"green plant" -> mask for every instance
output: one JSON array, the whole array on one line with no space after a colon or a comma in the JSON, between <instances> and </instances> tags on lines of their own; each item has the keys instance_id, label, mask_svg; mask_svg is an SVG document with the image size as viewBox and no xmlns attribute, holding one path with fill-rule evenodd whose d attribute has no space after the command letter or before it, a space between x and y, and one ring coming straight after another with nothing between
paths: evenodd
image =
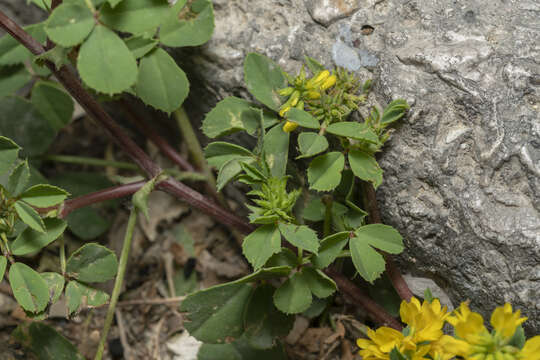
<instances>
[{"instance_id":1,"label":"green plant","mask_svg":"<svg viewBox=\"0 0 540 360\"><path fill-rule=\"evenodd\" d=\"M374 189L382 183L382 171L374 158L390 135L389 126L404 115L409 106L402 100L394 100L382 112L374 108L362 122L349 119L367 97L371 82L362 83L344 69L326 70L312 58L305 58L311 77L303 67L298 76L288 75L269 59L259 54L249 54L245 61L245 86L262 105L235 97L224 98L205 118L202 131L211 138L245 130L258 144L252 149L225 142L212 142L204 151L207 164L182 106L190 88L186 75L163 47L197 46L209 40L213 29L213 13L211 0L178 1L170 7L166 1L144 0L31 0L50 13L47 21L21 29L0 12L0 25L11 34L0 39L0 159L0 232L1 238L0 281L6 271L16 299L31 318L45 319L48 307L64 293L70 314L76 313L83 303L95 307L110 302L96 358L100 359L122 285L137 212L150 216L146 204L149 193L155 189L167 192L245 234L242 250L255 272L243 278L188 295L181 307L190 321L185 324L191 334L204 342L199 358L226 351L238 358L258 356L284 357L282 348L276 345L291 327L296 314L308 311L318 316L338 287L366 307L375 321L399 328L400 324L339 272L339 265L350 257L359 275L372 284L385 270L385 260L379 251L396 254L403 250L402 238L396 230L383 224L367 224L365 206ZM58 132L70 123L74 107L72 97L110 135L135 164L99 159L45 154ZM66 258L62 233L67 229L85 241L105 233L109 224L98 212L86 206L133 194L133 204L119 264L114 252L96 243L85 244ZM134 95L142 102L177 118L194 159L195 167L184 159L131 110L123 95ZM64 174L55 179L45 179L37 170L41 160L123 168L147 178L113 187L110 179L82 174ZM132 119L180 169L161 169L106 112L96 99L121 105ZM70 343L46 325L21 325L14 336L33 352L45 346L51 356L81 358ZM204 181L209 194L222 204L226 204L217 192L234 179L250 187L249 223L179 181ZM59 272L39 273L18 258L40 250L59 239ZM391 279L402 297L409 298L411 293L393 267ZM91 284L116 278L112 297ZM215 180L210 165L220 170ZM71 70L76 68L84 86Z\"/></svg>"}]
</instances>

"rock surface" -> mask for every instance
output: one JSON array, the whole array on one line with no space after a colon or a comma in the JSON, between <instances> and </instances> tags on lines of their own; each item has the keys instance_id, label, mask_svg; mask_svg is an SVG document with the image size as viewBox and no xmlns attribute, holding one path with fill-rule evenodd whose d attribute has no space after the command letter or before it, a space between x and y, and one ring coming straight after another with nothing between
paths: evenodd
<instances>
[{"instance_id":1,"label":"rock surface","mask_svg":"<svg viewBox=\"0 0 540 360\"><path fill-rule=\"evenodd\" d=\"M304 54L311 56L328 66L340 65L358 73L361 78L373 78L376 84L370 102L384 104L399 96L407 99L412 106L408 117L397 130L380 158L386 176L378 195L385 222L398 228L406 239L407 250L401 261L402 267L409 272L432 278L448 292L455 304L470 298L473 307L487 316L495 306L510 302L530 318L525 327L530 334L540 334L540 97L540 36L539 3L534 0L458 0L454 1L410 0L277 0L273 1L215 0L216 29L213 39L201 49L188 50L190 63L183 63L184 68L191 68L192 96L199 109L208 110L217 100L229 95L248 96L243 84L242 58L249 52L256 51L271 57L287 71L298 71ZM0 0L0 9L4 9L6 3L21 3L17 1Z\"/></svg>"}]
</instances>

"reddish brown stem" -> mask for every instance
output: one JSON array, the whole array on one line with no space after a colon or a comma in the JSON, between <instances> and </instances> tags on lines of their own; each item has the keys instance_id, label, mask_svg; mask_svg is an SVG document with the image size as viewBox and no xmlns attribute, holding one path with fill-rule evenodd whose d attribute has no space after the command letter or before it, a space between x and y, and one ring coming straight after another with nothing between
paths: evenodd
<instances>
[{"instance_id":1,"label":"reddish brown stem","mask_svg":"<svg viewBox=\"0 0 540 360\"><path fill-rule=\"evenodd\" d=\"M403 329L402 325L383 308L372 300L359 288L351 281L343 275L329 268L324 272L335 281L340 291L350 297L354 302L358 303L368 311L368 315L377 323L381 326L388 326L400 331Z\"/></svg>"},{"instance_id":2,"label":"reddish brown stem","mask_svg":"<svg viewBox=\"0 0 540 360\"><path fill-rule=\"evenodd\" d=\"M392 283L395 290L402 299L408 301L414 296L404 279L390 254L385 253L384 255L386 262L386 271ZM365 183L365 186L364 186L368 204L367 203L368 208L370 223L382 223L380 212L378 208L375 191L372 185Z\"/></svg>"},{"instance_id":3,"label":"reddish brown stem","mask_svg":"<svg viewBox=\"0 0 540 360\"><path fill-rule=\"evenodd\" d=\"M128 116L129 120L135 124L143 134L149 138L163 153L181 169L192 172L196 171L194 166L185 159L164 139L150 126L133 111L130 105L125 100L121 100L120 103L125 112Z\"/></svg>"}]
</instances>

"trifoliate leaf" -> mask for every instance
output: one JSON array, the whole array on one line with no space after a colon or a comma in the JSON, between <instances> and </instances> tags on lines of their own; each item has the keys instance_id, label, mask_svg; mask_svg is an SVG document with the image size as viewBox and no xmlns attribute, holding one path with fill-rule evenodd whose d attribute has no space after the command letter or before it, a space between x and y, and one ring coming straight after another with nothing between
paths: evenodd
<instances>
[{"instance_id":1,"label":"trifoliate leaf","mask_svg":"<svg viewBox=\"0 0 540 360\"><path fill-rule=\"evenodd\" d=\"M311 189L319 191L328 191L332 190L339 185L345 161L342 153L338 152L329 152L329 153L316 157L310 164L308 170L308 179Z\"/></svg>"},{"instance_id":2,"label":"trifoliate leaf","mask_svg":"<svg viewBox=\"0 0 540 360\"><path fill-rule=\"evenodd\" d=\"M330 265L337 257L348 243L349 239L351 233L347 231L336 233L326 237L321 242L318 255L314 256L311 260L311 262L315 267L319 269L323 269Z\"/></svg>"},{"instance_id":3,"label":"trifoliate leaf","mask_svg":"<svg viewBox=\"0 0 540 360\"><path fill-rule=\"evenodd\" d=\"M126 45L136 59L138 59L144 56L148 53L155 48L158 42L155 40L142 37L134 36L124 40Z\"/></svg>"},{"instance_id":4,"label":"trifoliate leaf","mask_svg":"<svg viewBox=\"0 0 540 360\"><path fill-rule=\"evenodd\" d=\"M181 106L188 94L189 90L189 82L184 72L178 66L174 60L165 50L158 48L142 58L140 61L139 73L136 85L136 92L143 102L167 113L170 113L176 110Z\"/></svg>"},{"instance_id":5,"label":"trifoliate leaf","mask_svg":"<svg viewBox=\"0 0 540 360\"><path fill-rule=\"evenodd\" d=\"M353 122L338 122L330 125L326 128L326 132L336 135L377 144L379 139L375 132L367 125L363 123Z\"/></svg>"},{"instance_id":6,"label":"trifoliate leaf","mask_svg":"<svg viewBox=\"0 0 540 360\"><path fill-rule=\"evenodd\" d=\"M105 26L97 25L88 38L83 44L80 49L77 64L77 68L84 83L99 92L110 95L117 94L131 87L137 81L137 64L133 55L119 36ZM130 1L124 3L130 3Z\"/></svg>"},{"instance_id":7,"label":"trifoliate leaf","mask_svg":"<svg viewBox=\"0 0 540 360\"><path fill-rule=\"evenodd\" d=\"M80 44L91 32L95 25L95 21L93 13L85 4L72 2L68 3L63 3L56 7L51 14L45 24L45 31L50 39L55 43L65 47L70 47Z\"/></svg>"},{"instance_id":8,"label":"trifoliate leaf","mask_svg":"<svg viewBox=\"0 0 540 360\"><path fill-rule=\"evenodd\" d=\"M337 286L333 280L326 275L320 270L309 267L305 267L301 270L307 281L311 291L316 297L321 298L325 298L331 295L337 290Z\"/></svg>"}]
</instances>

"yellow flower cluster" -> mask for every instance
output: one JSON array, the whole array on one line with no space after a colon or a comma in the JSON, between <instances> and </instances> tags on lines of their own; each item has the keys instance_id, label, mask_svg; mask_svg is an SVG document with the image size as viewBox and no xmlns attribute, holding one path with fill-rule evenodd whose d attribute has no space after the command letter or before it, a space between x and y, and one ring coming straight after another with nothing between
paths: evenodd
<instances>
[{"instance_id":1,"label":"yellow flower cluster","mask_svg":"<svg viewBox=\"0 0 540 360\"><path fill-rule=\"evenodd\" d=\"M332 74L327 70L322 70L310 79L306 79L305 72L303 68L300 74L294 81L294 87L287 87L279 90L279 95L284 96L288 96L288 100L280 107L279 114L282 118L292 107L304 110L305 101L314 100L321 98L321 93L335 85L337 80L337 76ZM287 120L282 129L286 132L290 132L296 129L298 125L297 123Z\"/></svg>"},{"instance_id":2,"label":"yellow flower cluster","mask_svg":"<svg viewBox=\"0 0 540 360\"><path fill-rule=\"evenodd\" d=\"M480 314L471 311L466 302L462 303L459 308L452 313L448 313L446 306L442 308L438 299L420 304L419 300L413 297L410 302L402 302L400 308L400 316L403 322L408 325L402 332L384 326L374 331L369 329L367 334L370 339L358 339L357 343L360 348L359 354L365 360L390 360L392 351L398 351L403 358L410 360L428 359L439 360L449 360L455 358L459 358L467 360L540 360L540 336L533 337L520 346L513 341L514 335L526 318L520 316L520 311L513 312L511 305L507 304L494 310L491 317L492 332L488 331L484 325L484 320ZM442 329L445 322L451 324L455 331L455 336L444 335Z\"/></svg>"}]
</instances>

